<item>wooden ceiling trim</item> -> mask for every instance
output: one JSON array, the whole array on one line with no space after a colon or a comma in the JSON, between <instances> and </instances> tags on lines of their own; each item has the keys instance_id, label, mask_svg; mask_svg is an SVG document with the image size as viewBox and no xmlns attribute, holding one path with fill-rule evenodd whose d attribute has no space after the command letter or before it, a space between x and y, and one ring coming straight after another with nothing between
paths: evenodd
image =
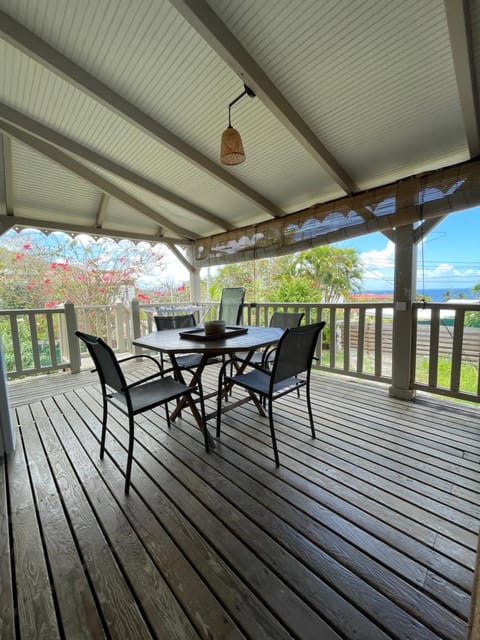
<instances>
[{"instance_id":1,"label":"wooden ceiling trim","mask_svg":"<svg viewBox=\"0 0 480 640\"><path fill-rule=\"evenodd\" d=\"M152 235L126 231L106 229L105 228L99 229L94 226L84 226L45 219L45 212L40 212L41 217L37 218L32 218L17 216L0 216L0 235L12 228L32 228L47 232L54 231L60 231L76 235L84 234L94 237L106 237L116 239L127 239L135 241L142 241L155 244L164 244L170 247L175 246L188 246L192 244L192 241L184 240L162 236L155 234Z\"/></svg>"}]
</instances>

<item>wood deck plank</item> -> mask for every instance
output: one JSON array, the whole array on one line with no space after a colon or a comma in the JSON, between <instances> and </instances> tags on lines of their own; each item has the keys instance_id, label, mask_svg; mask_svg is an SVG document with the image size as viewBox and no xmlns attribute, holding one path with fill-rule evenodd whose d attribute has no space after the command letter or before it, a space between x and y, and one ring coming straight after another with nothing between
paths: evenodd
<instances>
[{"instance_id":1,"label":"wood deck plank","mask_svg":"<svg viewBox=\"0 0 480 640\"><path fill-rule=\"evenodd\" d=\"M38 434L37 430L44 431L48 423L38 403L31 406L31 417L27 407L18 407L18 414L22 424L22 436L32 478L32 484L45 543L45 551L48 558L57 601L63 633L68 637L88 638L93 637L105 637L101 620L97 613L96 607L70 527L63 509L61 500ZM62 481L67 480L62 473ZM65 589L66 582L70 586Z\"/></svg>"},{"instance_id":2,"label":"wood deck plank","mask_svg":"<svg viewBox=\"0 0 480 640\"><path fill-rule=\"evenodd\" d=\"M100 599L105 610L105 617L109 623L110 632L128 637L133 634L137 637L166 637L178 640L189 640L198 637L161 575L156 569L137 536L103 482L99 482L92 463L75 437L70 431L63 416L48 403L54 422L51 429L45 428L45 443L52 457L56 451L57 455L53 462L69 480L70 485L75 483L74 469L92 511L92 515L100 526L106 543L111 550L119 569L115 571L116 580L111 580L107 571L102 586L104 592ZM69 442L68 452L60 451L50 444L58 436ZM70 510L78 511L78 492L74 504L66 491L65 502ZM82 512L87 504L80 504ZM124 625L121 630L114 625Z\"/></svg>"},{"instance_id":3,"label":"wood deck plank","mask_svg":"<svg viewBox=\"0 0 480 640\"><path fill-rule=\"evenodd\" d=\"M423 523L427 519L433 523L439 534L456 541L466 547L475 550L476 546L476 534L468 531L454 521L449 520L446 516L451 515L446 506L439 505L438 510L420 494L414 494L419 503L405 499L405 493L401 487L388 485L381 477L365 474L361 465L351 470L346 464L340 463L322 451L319 455L325 464L323 470L331 480L340 485L350 487L365 499L386 507L396 514L391 517L407 517L411 527L415 523ZM276 432L282 467L289 465L294 461L300 464L306 469L316 471L315 443L295 439L289 432L278 425ZM247 438L255 438L256 443L262 443L266 452L270 446L270 437L264 426L257 423L247 424L246 418L242 423L240 428L243 435ZM427 501L428 511L424 506Z\"/></svg>"},{"instance_id":4,"label":"wood deck plank","mask_svg":"<svg viewBox=\"0 0 480 640\"><path fill-rule=\"evenodd\" d=\"M460 637L465 631L465 624L457 616L448 614L434 601L404 582L365 554L360 548L356 548L318 523L309 523L309 517L296 512L283 501L276 509L271 491L265 500L259 502L259 487L255 485L249 493L240 472L221 465L221 471L215 470L215 456L209 456L207 468L198 451L195 455L182 455L182 462L188 469L180 468L178 474L186 484L190 470L194 472L232 504L254 523L264 531L268 531L275 542L266 540L256 532L255 539L258 554L260 548L280 547L296 558L349 601L355 601L355 606L364 611L369 619L376 620L377 624L395 627L400 635L427 638L431 635L420 623L413 620L404 610L409 611L419 619L435 620L437 632L446 632L452 637ZM315 607L317 597L322 603L321 612L326 616L331 615L331 621L339 620L339 611L327 611L329 598L317 588L312 589L313 596L310 605ZM166 449L176 451L171 437L161 438L161 445ZM281 554L273 548L272 564L278 565ZM303 596L308 600L308 580L303 579ZM238 528L240 518L237 513L234 519L236 534L240 535ZM343 616L357 628L359 623L343 612ZM284 572L293 588L292 570ZM388 598L393 595L402 609ZM243 539L249 539L249 525ZM151 432L153 426L146 424L145 429ZM159 455L163 462L166 454L162 451ZM368 637L374 637L374 631L368 630ZM352 630L348 628L340 630L346 634ZM233 518L226 516L226 522ZM263 553L264 562L267 554Z\"/></svg>"},{"instance_id":5,"label":"wood deck plank","mask_svg":"<svg viewBox=\"0 0 480 640\"><path fill-rule=\"evenodd\" d=\"M85 578L107 635L117 637L103 606L103 596L113 611L119 605L94 576L94 565L109 553L127 600L131 602L145 631L128 637L199 637L211 640L307 638L465 640L480 512L480 427L477 408L422 395L412 404L387 397L386 386L315 372L312 395L318 436L312 441L304 406L293 397L275 403L281 467L274 468L268 424L251 403L224 415L221 441L210 455L203 451L203 438L188 410L168 431L161 412L153 411L138 418L131 495L123 496L126 436L125 416L113 410L105 460L99 461L100 397L96 376L88 373L79 377L55 375L55 398L45 381L31 395L16 382L15 398L25 431L19 439L32 470L21 471L27 479L38 535L39 562L44 564L44 584L53 606L52 625L67 640L74 637L56 584L58 567L52 564L52 549L71 531L70 553L83 559ZM206 369L205 387L215 389L218 366ZM12 584L10 601L22 603L21 585ZM12 464L8 457L5 489L10 500ZM30 640L18 614L19 640ZM147 372L144 366L128 369L132 379ZM15 529L12 525L13 566L17 569ZM89 544L85 533L91 529L98 546ZM163 611L171 611L165 628L159 618ZM215 410L215 402L208 401L208 411ZM84 637L97 637L88 629ZM158 617L153 607L160 602Z\"/></svg>"},{"instance_id":6,"label":"wood deck plank","mask_svg":"<svg viewBox=\"0 0 480 640\"><path fill-rule=\"evenodd\" d=\"M242 457L233 450L222 447L222 457L212 456L208 463L228 478L235 478L235 483L239 485L260 503L278 516L287 521L311 541L325 549L366 580L371 584L377 584L385 579L395 583L395 573L419 588L425 588L427 580L432 573L428 568L412 558L410 546L407 553L402 553L377 536L373 536L369 532L290 486L280 478L280 474L271 474ZM448 582L441 575L435 574L435 586L429 591L430 595L438 598L460 617L467 618L469 609L469 599L466 591ZM171 436L179 441L193 453L198 453L202 444L200 438L196 439L184 425L179 425L177 429L171 431ZM392 576L386 571L386 576L381 575L383 570L377 567L377 562L391 570ZM369 576L367 554L376 572ZM413 606L420 606L422 596L415 594ZM398 588L401 593L402 587L399 583ZM223 463L228 460L228 467ZM398 595L395 587L394 592Z\"/></svg>"},{"instance_id":7,"label":"wood deck plank","mask_svg":"<svg viewBox=\"0 0 480 640\"><path fill-rule=\"evenodd\" d=\"M114 637L133 637L148 640L152 636L139 611L138 606L130 591L122 573L101 528L80 484L68 464L54 465L57 477L61 479L62 498L68 510L69 518L74 530L83 561L95 591L97 603L100 603L105 626Z\"/></svg>"},{"instance_id":8,"label":"wood deck plank","mask_svg":"<svg viewBox=\"0 0 480 640\"><path fill-rule=\"evenodd\" d=\"M198 493L203 488L200 478L194 491L189 490L185 485L185 479L173 474L170 466L166 467L152 455L149 446L142 451L142 467L177 505L182 511L187 512L196 529L213 544L219 554L224 558L228 558L229 563L245 584L272 609L276 618L282 621L287 629L294 630L306 639L317 640L320 632L326 639L339 637L324 620L308 607L300 597L292 590L286 589L282 580L264 562L259 566L258 558L242 540L242 536L233 534L218 513L205 506L199 498ZM127 445L127 432L122 424L122 429L116 429L115 434L124 449ZM359 637L373 639L384 635L362 635L359 627ZM122 414L113 410L110 414L122 422ZM135 485L134 472L132 470L132 484ZM138 422L144 422L143 415ZM248 537L254 534L250 530ZM142 446L138 441L137 448ZM264 548L264 553L270 551Z\"/></svg>"},{"instance_id":9,"label":"wood deck plank","mask_svg":"<svg viewBox=\"0 0 480 640\"><path fill-rule=\"evenodd\" d=\"M19 638L37 638L41 640L55 640L61 638L53 592L45 556L41 534L22 439L18 437L16 450L8 456L8 482L10 491L12 536L15 565L15 586L18 617Z\"/></svg>"},{"instance_id":10,"label":"wood deck plank","mask_svg":"<svg viewBox=\"0 0 480 640\"><path fill-rule=\"evenodd\" d=\"M14 607L14 596L12 570L11 545L9 528L10 514L9 515L6 465L6 457L1 455L0 460L0 638L15 638Z\"/></svg>"},{"instance_id":11,"label":"wood deck plank","mask_svg":"<svg viewBox=\"0 0 480 640\"><path fill-rule=\"evenodd\" d=\"M198 604L191 610L195 615L195 619L201 621L206 631L206 638L235 638L238 631L228 629L226 635L218 635L229 622L230 615L250 638L262 637L281 640L291 637L268 610L242 582L224 561L186 518L179 509L175 501L171 501L158 485L135 464L136 470L132 493L148 498L148 507L163 529L169 534L198 573L205 581L208 589L213 591L225 607L224 618L220 627L214 626L218 605L211 609L203 609ZM92 460L98 454L100 429L97 414L90 414L92 404L90 396L86 396L80 391L78 395L87 399L89 409L85 410L85 404L76 395L67 394L68 401L81 410L86 426L92 432L88 434L85 428L81 429L83 445L91 449ZM121 461L119 467L123 470L125 462L125 449L115 441L109 443L107 455L108 461L115 452ZM201 603L208 594L203 593L204 587L198 592L187 591L187 596L194 599L194 603ZM108 466L108 478L112 475L117 468L113 461ZM120 476L119 485L123 491L124 477ZM100 472L107 463L97 463ZM77 422L76 428L80 431L81 427ZM181 584L182 591L187 588Z\"/></svg>"}]
</instances>

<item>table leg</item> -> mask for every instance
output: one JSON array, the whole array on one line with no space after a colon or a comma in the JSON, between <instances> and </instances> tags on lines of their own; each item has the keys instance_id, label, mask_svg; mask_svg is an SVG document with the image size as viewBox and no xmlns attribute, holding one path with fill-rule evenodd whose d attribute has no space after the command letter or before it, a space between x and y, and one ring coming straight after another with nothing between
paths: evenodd
<instances>
[{"instance_id":1,"label":"table leg","mask_svg":"<svg viewBox=\"0 0 480 640\"><path fill-rule=\"evenodd\" d=\"M186 396L179 400L176 407L169 418L173 421L180 415L183 408L188 404L200 430L206 433L209 445L211 449L215 449L215 442L208 431L206 422L202 418L202 416L196 405L195 400L190 396ZM191 380L189 385L183 375L182 370L179 366L174 354L170 354L170 358L174 369L176 377L179 381L188 386L194 386ZM201 380L201 376L209 358L203 355L201 360L195 371L195 375ZM196 376L192 376L192 380L194 380Z\"/></svg>"}]
</instances>

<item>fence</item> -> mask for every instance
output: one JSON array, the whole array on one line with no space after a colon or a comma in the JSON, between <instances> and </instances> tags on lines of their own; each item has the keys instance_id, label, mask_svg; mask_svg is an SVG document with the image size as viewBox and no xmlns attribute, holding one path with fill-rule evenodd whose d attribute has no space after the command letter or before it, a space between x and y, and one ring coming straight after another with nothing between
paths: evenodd
<instances>
[{"instance_id":1,"label":"fence","mask_svg":"<svg viewBox=\"0 0 480 640\"><path fill-rule=\"evenodd\" d=\"M73 372L79 371L84 352L74 334L76 327L85 332L103 336L117 353L131 352L131 340L154 330L154 315L160 311L153 305L140 305L135 299L129 308L121 304L109 306L75 306L67 304L61 309L0 310L0 329L3 341L8 377L13 378L69 368ZM345 375L391 383L392 374L393 307L392 303L342 303L336 304L274 303L247 303L243 310L243 323L250 325L267 325L274 311L292 311L305 313L304 324L324 320L327 324L317 348L317 368ZM480 328L471 326L472 314L480 315L479 307L475 305L455 304L414 303L414 319L413 364L411 378L413 388L474 401L480 401L479 367L480 363ZM165 305L159 313L195 312L199 322L216 317L219 303L203 303L194 305L186 303L179 305ZM446 384L441 372L448 369L448 379ZM443 315L449 315L448 324L444 321Z\"/></svg>"}]
</instances>

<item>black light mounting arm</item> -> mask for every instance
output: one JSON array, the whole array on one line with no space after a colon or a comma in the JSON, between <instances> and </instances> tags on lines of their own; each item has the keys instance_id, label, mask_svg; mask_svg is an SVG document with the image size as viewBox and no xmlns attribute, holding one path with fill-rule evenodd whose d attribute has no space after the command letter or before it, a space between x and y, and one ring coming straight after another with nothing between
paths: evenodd
<instances>
[{"instance_id":1,"label":"black light mounting arm","mask_svg":"<svg viewBox=\"0 0 480 640\"><path fill-rule=\"evenodd\" d=\"M252 89L245 84L244 85L244 91L231 102L228 106L228 126L231 127L231 110L232 106L238 102L238 101L246 95L250 97L251 98L255 97L256 95Z\"/></svg>"}]
</instances>

